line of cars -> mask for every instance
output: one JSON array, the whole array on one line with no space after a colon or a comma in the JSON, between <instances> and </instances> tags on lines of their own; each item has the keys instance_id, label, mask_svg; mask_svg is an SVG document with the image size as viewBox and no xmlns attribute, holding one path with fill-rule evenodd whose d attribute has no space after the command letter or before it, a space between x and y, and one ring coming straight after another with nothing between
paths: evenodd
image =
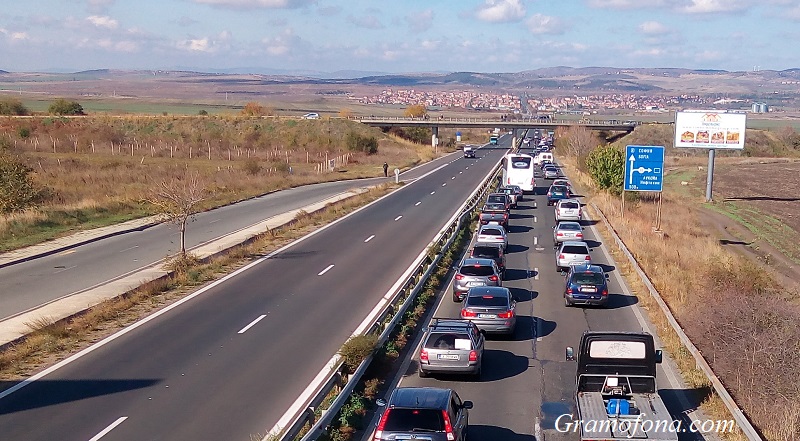
<instances>
[{"instance_id":1,"label":"line of cars","mask_svg":"<svg viewBox=\"0 0 800 441\"><path fill-rule=\"evenodd\" d=\"M511 209L516 208L523 195L521 189L501 186L496 192L489 195L481 211L474 243L465 257L456 267L452 291L452 301L461 303L460 318L434 318L424 330L419 353L419 377L437 374L452 374L467 375L479 382L482 372L485 342L488 335L513 335L516 327L516 300L510 290L502 285L506 272L507 231ZM474 405L469 401L462 401L454 390L447 388L425 387L402 387L395 390L388 400L379 400L378 404L383 407L383 413L370 440L423 439L433 441L462 441L466 439L469 417L468 412ZM565 305L588 304L605 305L608 297L607 277L601 266L592 264L589 245L584 241L581 204L574 196L568 180L560 179L552 184L564 188L563 197L553 202L557 224L553 230L553 238L557 271L566 273L564 292ZM545 162L542 168L553 164Z\"/></svg>"}]
</instances>

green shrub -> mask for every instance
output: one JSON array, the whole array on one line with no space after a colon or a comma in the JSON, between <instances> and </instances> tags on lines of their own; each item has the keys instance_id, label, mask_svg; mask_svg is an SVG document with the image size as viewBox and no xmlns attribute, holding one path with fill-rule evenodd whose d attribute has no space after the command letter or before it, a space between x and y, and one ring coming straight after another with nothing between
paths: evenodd
<instances>
[{"instance_id":1,"label":"green shrub","mask_svg":"<svg viewBox=\"0 0 800 441\"><path fill-rule=\"evenodd\" d=\"M625 159L624 153L620 150L610 145L608 146L600 146L593 149L586 159L586 166L595 184L601 189L609 191L613 194L618 195L622 192L624 175Z\"/></svg>"},{"instance_id":2,"label":"green shrub","mask_svg":"<svg viewBox=\"0 0 800 441\"><path fill-rule=\"evenodd\" d=\"M9 213L22 210L34 206L45 198L46 192L35 184L31 176L32 169L13 156L4 152L0 152L0 213Z\"/></svg>"},{"instance_id":3,"label":"green shrub","mask_svg":"<svg viewBox=\"0 0 800 441\"><path fill-rule=\"evenodd\" d=\"M20 127L18 130L18 136L23 139L30 137L31 133L31 132L30 128L26 127Z\"/></svg>"},{"instance_id":4,"label":"green shrub","mask_svg":"<svg viewBox=\"0 0 800 441\"><path fill-rule=\"evenodd\" d=\"M346 139L346 144L351 151L363 152L370 155L378 152L378 140L374 137L369 137L360 135L353 132L349 132Z\"/></svg>"},{"instance_id":5,"label":"green shrub","mask_svg":"<svg viewBox=\"0 0 800 441\"><path fill-rule=\"evenodd\" d=\"M10 98L4 98L0 100L0 115L8 115L23 116L29 114L29 110L18 100Z\"/></svg>"},{"instance_id":6,"label":"green shrub","mask_svg":"<svg viewBox=\"0 0 800 441\"><path fill-rule=\"evenodd\" d=\"M84 110L78 102L59 98L51 104L48 108L48 113L58 115L85 115Z\"/></svg>"},{"instance_id":7,"label":"green shrub","mask_svg":"<svg viewBox=\"0 0 800 441\"><path fill-rule=\"evenodd\" d=\"M346 342L339 351L339 355L343 358L344 365L347 372L353 373L363 360L374 352L377 344L377 335L359 335L353 337Z\"/></svg>"}]
</instances>

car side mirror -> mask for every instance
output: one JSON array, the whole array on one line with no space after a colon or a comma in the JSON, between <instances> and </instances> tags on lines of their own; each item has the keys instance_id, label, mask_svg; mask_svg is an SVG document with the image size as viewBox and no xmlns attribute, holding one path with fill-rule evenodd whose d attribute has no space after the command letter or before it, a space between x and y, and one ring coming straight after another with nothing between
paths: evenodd
<instances>
[{"instance_id":1,"label":"car side mirror","mask_svg":"<svg viewBox=\"0 0 800 441\"><path fill-rule=\"evenodd\" d=\"M655 355L655 362L658 364L662 363L663 358L663 354L662 350L656 350Z\"/></svg>"},{"instance_id":2,"label":"car side mirror","mask_svg":"<svg viewBox=\"0 0 800 441\"><path fill-rule=\"evenodd\" d=\"M382 407L386 406L387 403L385 399L380 398L376 400L376 405L380 407Z\"/></svg>"},{"instance_id":3,"label":"car side mirror","mask_svg":"<svg viewBox=\"0 0 800 441\"><path fill-rule=\"evenodd\" d=\"M607 273L603 275L606 277L604 278L609 279L610 277L611 276Z\"/></svg>"},{"instance_id":4,"label":"car side mirror","mask_svg":"<svg viewBox=\"0 0 800 441\"><path fill-rule=\"evenodd\" d=\"M568 361L573 361L575 360L574 351L573 347L567 346L565 352L565 359Z\"/></svg>"},{"instance_id":5,"label":"car side mirror","mask_svg":"<svg viewBox=\"0 0 800 441\"><path fill-rule=\"evenodd\" d=\"M472 409L473 407L473 402L471 401L464 401L462 405L462 408L467 409Z\"/></svg>"}]
</instances>

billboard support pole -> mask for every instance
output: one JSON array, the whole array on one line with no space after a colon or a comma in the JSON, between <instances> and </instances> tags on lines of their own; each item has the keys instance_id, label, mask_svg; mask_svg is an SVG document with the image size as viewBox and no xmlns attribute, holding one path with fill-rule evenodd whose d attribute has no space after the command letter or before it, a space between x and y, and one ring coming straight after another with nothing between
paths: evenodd
<instances>
[{"instance_id":1,"label":"billboard support pole","mask_svg":"<svg viewBox=\"0 0 800 441\"><path fill-rule=\"evenodd\" d=\"M622 191L621 208L621 217L624 218L624 214L625 190Z\"/></svg>"},{"instance_id":2,"label":"billboard support pole","mask_svg":"<svg viewBox=\"0 0 800 441\"><path fill-rule=\"evenodd\" d=\"M706 189L706 202L712 202L713 175L715 158L715 149L710 149L708 159L708 169Z\"/></svg>"},{"instance_id":3,"label":"billboard support pole","mask_svg":"<svg viewBox=\"0 0 800 441\"><path fill-rule=\"evenodd\" d=\"M659 196L657 204L657 214L656 225L654 231L654 232L658 233L661 232L661 224L662 210L663 192L659 192Z\"/></svg>"}]
</instances>

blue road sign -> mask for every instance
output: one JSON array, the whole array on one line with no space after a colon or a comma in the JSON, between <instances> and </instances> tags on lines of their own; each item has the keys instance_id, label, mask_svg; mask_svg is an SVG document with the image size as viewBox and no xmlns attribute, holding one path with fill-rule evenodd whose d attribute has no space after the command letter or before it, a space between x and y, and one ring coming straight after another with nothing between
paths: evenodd
<instances>
[{"instance_id":1,"label":"blue road sign","mask_svg":"<svg viewBox=\"0 0 800 441\"><path fill-rule=\"evenodd\" d=\"M661 192L663 184L664 146L640 146L630 145L626 147L625 164L624 191L648 191Z\"/></svg>"}]
</instances>

